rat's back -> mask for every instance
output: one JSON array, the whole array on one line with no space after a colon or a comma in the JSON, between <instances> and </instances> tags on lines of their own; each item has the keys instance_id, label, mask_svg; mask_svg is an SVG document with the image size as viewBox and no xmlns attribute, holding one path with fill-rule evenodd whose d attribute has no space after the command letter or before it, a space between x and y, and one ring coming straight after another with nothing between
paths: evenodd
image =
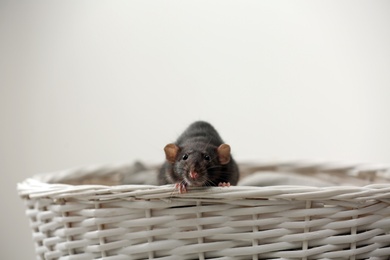
<instances>
[{"instance_id":1,"label":"rat's back","mask_svg":"<svg viewBox=\"0 0 390 260\"><path fill-rule=\"evenodd\" d=\"M223 141L213 126L207 122L203 121L197 121L193 123L182 133L184 134L180 135L176 142L179 146L184 143L190 140L195 141L196 139L205 141L209 143L217 146L223 143Z\"/></svg>"}]
</instances>

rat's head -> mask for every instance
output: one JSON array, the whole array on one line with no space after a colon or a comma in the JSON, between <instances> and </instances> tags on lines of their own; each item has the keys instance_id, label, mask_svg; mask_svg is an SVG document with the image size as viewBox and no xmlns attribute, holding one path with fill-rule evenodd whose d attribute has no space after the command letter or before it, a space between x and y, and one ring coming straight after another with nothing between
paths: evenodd
<instances>
[{"instance_id":1,"label":"rat's head","mask_svg":"<svg viewBox=\"0 0 390 260\"><path fill-rule=\"evenodd\" d=\"M166 145L164 149L167 161L173 164L173 167L176 180L183 181L190 186L214 186L219 184L217 183L213 183L213 174L217 174L220 170L221 166L230 163L230 146L226 144L222 144L218 147L199 143L195 145L191 145L180 147L173 143Z\"/></svg>"}]
</instances>

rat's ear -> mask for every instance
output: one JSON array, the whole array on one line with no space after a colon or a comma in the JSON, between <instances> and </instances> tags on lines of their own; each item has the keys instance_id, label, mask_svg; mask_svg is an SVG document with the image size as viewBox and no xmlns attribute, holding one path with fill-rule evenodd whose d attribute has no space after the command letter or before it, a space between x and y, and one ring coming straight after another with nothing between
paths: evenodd
<instances>
[{"instance_id":1,"label":"rat's ear","mask_svg":"<svg viewBox=\"0 0 390 260\"><path fill-rule=\"evenodd\" d=\"M217 149L218 156L219 160L222 165L228 164L230 161L230 146L227 144L221 144Z\"/></svg>"},{"instance_id":2,"label":"rat's ear","mask_svg":"<svg viewBox=\"0 0 390 260\"><path fill-rule=\"evenodd\" d=\"M176 145L172 143L168 144L164 147L165 154L166 156L166 160L171 163L174 163L178 152L179 151L179 147Z\"/></svg>"}]
</instances>

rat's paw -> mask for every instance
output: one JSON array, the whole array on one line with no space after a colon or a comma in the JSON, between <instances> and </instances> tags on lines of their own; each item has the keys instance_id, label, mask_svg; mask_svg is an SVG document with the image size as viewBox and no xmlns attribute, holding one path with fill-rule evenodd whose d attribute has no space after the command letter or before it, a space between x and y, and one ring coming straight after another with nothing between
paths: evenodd
<instances>
[{"instance_id":1,"label":"rat's paw","mask_svg":"<svg viewBox=\"0 0 390 260\"><path fill-rule=\"evenodd\" d=\"M180 193L182 194L187 192L187 185L184 183L176 183L175 186L175 190L176 188L179 192Z\"/></svg>"},{"instance_id":2,"label":"rat's paw","mask_svg":"<svg viewBox=\"0 0 390 260\"><path fill-rule=\"evenodd\" d=\"M221 182L217 185L220 187L230 187L230 185L231 187L230 182Z\"/></svg>"}]
</instances>

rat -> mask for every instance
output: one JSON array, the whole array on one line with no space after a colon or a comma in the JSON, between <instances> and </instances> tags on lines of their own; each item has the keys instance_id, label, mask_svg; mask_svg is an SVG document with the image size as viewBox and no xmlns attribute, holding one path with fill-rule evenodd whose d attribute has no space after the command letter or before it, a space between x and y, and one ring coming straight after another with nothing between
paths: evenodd
<instances>
[{"instance_id":1,"label":"rat","mask_svg":"<svg viewBox=\"0 0 390 260\"><path fill-rule=\"evenodd\" d=\"M181 193L187 192L187 186L193 186L197 187L206 186L221 186L226 187L237 184L239 177L239 169L231 154L231 149L229 145L224 143L219 134L211 124L203 121L196 121L189 126L179 137L175 143L167 144L164 149L166 160L160 169L158 176L158 181L159 185L171 184L175 184L175 188Z\"/></svg>"}]
</instances>

